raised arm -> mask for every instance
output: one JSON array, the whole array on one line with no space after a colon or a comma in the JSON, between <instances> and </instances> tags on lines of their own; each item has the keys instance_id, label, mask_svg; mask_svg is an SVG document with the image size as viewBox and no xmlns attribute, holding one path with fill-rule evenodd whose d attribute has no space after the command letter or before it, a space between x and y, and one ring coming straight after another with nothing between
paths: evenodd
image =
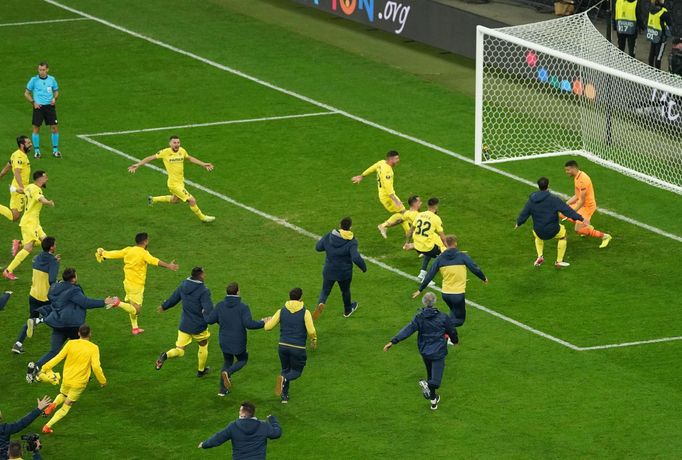
<instances>
[{"instance_id":1,"label":"raised arm","mask_svg":"<svg viewBox=\"0 0 682 460\"><path fill-rule=\"evenodd\" d=\"M119 250L107 251L101 248L98 248L97 253L102 257L106 259L119 259L124 258L127 253L127 248Z\"/></svg>"},{"instance_id":2,"label":"raised arm","mask_svg":"<svg viewBox=\"0 0 682 460\"><path fill-rule=\"evenodd\" d=\"M173 260L169 263L167 263L161 260L158 260L158 264L157 265L162 267L173 271L177 271L179 269L179 265L177 264L175 260Z\"/></svg>"},{"instance_id":3,"label":"raised arm","mask_svg":"<svg viewBox=\"0 0 682 460\"><path fill-rule=\"evenodd\" d=\"M188 154L187 159L187 160L192 163L200 166L208 171L212 171L214 168L213 164L204 162Z\"/></svg>"},{"instance_id":4,"label":"raised arm","mask_svg":"<svg viewBox=\"0 0 682 460\"><path fill-rule=\"evenodd\" d=\"M113 298L109 297L105 299L100 299L90 298L86 296L81 292L77 292L71 299L72 302L77 305L84 309L88 309L101 308L108 304L113 304Z\"/></svg>"},{"instance_id":5,"label":"raised arm","mask_svg":"<svg viewBox=\"0 0 682 460\"><path fill-rule=\"evenodd\" d=\"M153 154L143 159L137 163L127 168L130 173L135 173L139 167L140 167L149 163L157 158L157 154Z\"/></svg>"}]
</instances>

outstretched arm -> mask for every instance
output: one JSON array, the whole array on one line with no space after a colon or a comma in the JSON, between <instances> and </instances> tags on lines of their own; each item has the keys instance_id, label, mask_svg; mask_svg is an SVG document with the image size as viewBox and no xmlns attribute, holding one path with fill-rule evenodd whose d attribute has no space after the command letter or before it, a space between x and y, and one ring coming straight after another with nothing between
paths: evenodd
<instances>
[{"instance_id":1,"label":"outstretched arm","mask_svg":"<svg viewBox=\"0 0 682 460\"><path fill-rule=\"evenodd\" d=\"M515 228L516 228L524 224L530 216L531 214L530 210L531 206L531 204L530 200L528 200L525 205L518 217L517 220Z\"/></svg>"},{"instance_id":2,"label":"outstretched arm","mask_svg":"<svg viewBox=\"0 0 682 460\"><path fill-rule=\"evenodd\" d=\"M158 261L158 266L169 269L169 270L176 271L179 269L179 265L177 264L175 260L173 260L169 263L167 263L161 260Z\"/></svg>"},{"instance_id":3,"label":"outstretched arm","mask_svg":"<svg viewBox=\"0 0 682 460\"><path fill-rule=\"evenodd\" d=\"M351 180L352 180L352 182L356 184L361 182L365 176L366 176L373 173L377 170L379 162L377 162L365 170L361 175L353 176Z\"/></svg>"},{"instance_id":4,"label":"outstretched arm","mask_svg":"<svg viewBox=\"0 0 682 460\"><path fill-rule=\"evenodd\" d=\"M280 425L276 417L272 415L268 415L267 420L269 425L269 429L267 435L268 439L276 439L280 438L282 434L282 430Z\"/></svg>"},{"instance_id":5,"label":"outstretched arm","mask_svg":"<svg viewBox=\"0 0 682 460\"><path fill-rule=\"evenodd\" d=\"M161 310L165 311L177 305L181 299L180 291L180 287L178 287L171 295L166 301L165 300L161 306Z\"/></svg>"},{"instance_id":6,"label":"outstretched arm","mask_svg":"<svg viewBox=\"0 0 682 460\"><path fill-rule=\"evenodd\" d=\"M139 167L143 166L157 158L157 154L154 154L147 157L135 164L127 168L130 173L135 173Z\"/></svg>"},{"instance_id":7,"label":"outstretched arm","mask_svg":"<svg viewBox=\"0 0 682 460\"><path fill-rule=\"evenodd\" d=\"M207 440L199 444L199 448L207 449L219 446L231 439L231 429L232 423L223 430L214 434L214 435Z\"/></svg>"},{"instance_id":8,"label":"outstretched arm","mask_svg":"<svg viewBox=\"0 0 682 460\"><path fill-rule=\"evenodd\" d=\"M187 160L194 164L198 165L202 167L208 171L212 171L214 168L213 164L204 162L192 156L188 155Z\"/></svg>"},{"instance_id":9,"label":"outstretched arm","mask_svg":"<svg viewBox=\"0 0 682 460\"><path fill-rule=\"evenodd\" d=\"M488 282L487 278L482 271L474 261L471 257L466 254L462 254L464 255L464 260L465 264L469 270L485 283Z\"/></svg>"}]
</instances>

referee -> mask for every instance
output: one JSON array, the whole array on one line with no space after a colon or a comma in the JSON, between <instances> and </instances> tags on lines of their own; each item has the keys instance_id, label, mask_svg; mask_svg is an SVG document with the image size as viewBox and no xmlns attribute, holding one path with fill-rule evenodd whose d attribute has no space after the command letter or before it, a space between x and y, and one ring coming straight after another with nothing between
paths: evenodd
<instances>
[{"instance_id":1,"label":"referee","mask_svg":"<svg viewBox=\"0 0 682 460\"><path fill-rule=\"evenodd\" d=\"M51 127L51 137L53 149L53 156L56 158L62 158L58 145L59 140L58 125L56 109L56 101L59 96L59 87L56 79L48 74L49 66L47 62L41 62L38 66L38 75L33 77L28 81L24 95L27 100L33 105L32 123L33 127L32 142L34 146L34 158L41 158L39 138L40 128L43 123Z\"/></svg>"}]
</instances>

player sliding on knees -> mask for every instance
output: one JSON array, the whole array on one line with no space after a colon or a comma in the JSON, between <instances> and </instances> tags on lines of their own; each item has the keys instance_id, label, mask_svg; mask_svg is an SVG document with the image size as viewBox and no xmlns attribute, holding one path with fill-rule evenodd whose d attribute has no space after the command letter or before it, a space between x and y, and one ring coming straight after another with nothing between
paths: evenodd
<instances>
[{"instance_id":1,"label":"player sliding on knees","mask_svg":"<svg viewBox=\"0 0 682 460\"><path fill-rule=\"evenodd\" d=\"M215 216L204 215L198 206L196 200L186 189L184 183L184 161L187 160L202 167L208 171L212 171L214 167L211 163L207 163L189 155L187 151L181 147L181 143L179 137L174 135L169 138L169 147L161 150L157 153L149 156L128 168L129 173L135 173L138 168L156 159L162 159L168 175L167 185L171 195L157 196L148 196L148 203L150 206L156 203L177 203L178 201L187 202L194 213L201 221L206 223L215 221Z\"/></svg>"},{"instance_id":2,"label":"player sliding on knees","mask_svg":"<svg viewBox=\"0 0 682 460\"><path fill-rule=\"evenodd\" d=\"M383 238L387 238L387 228L396 225L398 221L402 222L403 230L407 233L410 227L408 222L403 219L403 215L405 212L405 207L395 193L393 184L394 176L393 168L397 165L400 160L398 151L389 151L386 155L386 159L377 162L368 168L360 175L355 176L351 178L352 182L356 184L360 183L364 177L376 172L379 201L392 216L377 227Z\"/></svg>"}]
</instances>

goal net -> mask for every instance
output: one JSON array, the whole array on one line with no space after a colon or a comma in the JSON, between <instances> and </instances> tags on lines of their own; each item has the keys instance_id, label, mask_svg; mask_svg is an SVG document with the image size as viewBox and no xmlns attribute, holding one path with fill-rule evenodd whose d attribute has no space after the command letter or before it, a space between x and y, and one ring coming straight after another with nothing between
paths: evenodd
<instances>
[{"instance_id":1,"label":"goal net","mask_svg":"<svg viewBox=\"0 0 682 460\"><path fill-rule=\"evenodd\" d=\"M653 68L627 55L606 40L585 13L538 23L497 29L477 28L476 122L475 159L478 164L537 158L542 156L581 155L595 162L647 183L682 194L682 78Z\"/></svg>"}]
</instances>

